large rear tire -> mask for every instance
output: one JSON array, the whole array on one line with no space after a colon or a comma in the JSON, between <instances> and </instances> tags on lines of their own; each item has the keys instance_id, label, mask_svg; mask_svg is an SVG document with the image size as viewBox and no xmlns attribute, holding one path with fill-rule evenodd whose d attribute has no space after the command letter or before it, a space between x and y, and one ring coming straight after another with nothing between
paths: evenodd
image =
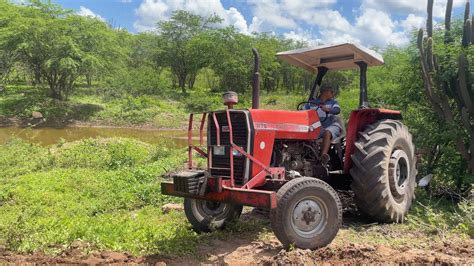
<instances>
[{"instance_id":1,"label":"large rear tire","mask_svg":"<svg viewBox=\"0 0 474 266\"><path fill-rule=\"evenodd\" d=\"M289 181L278 190L277 195L278 204L276 209L272 210L270 215L271 225L274 233L286 249L292 243L298 248L307 249L316 249L328 245L336 236L342 221L342 209L340 200L335 190L323 181L315 178L307 177L301 177Z\"/></svg>"},{"instance_id":2,"label":"large rear tire","mask_svg":"<svg viewBox=\"0 0 474 266\"><path fill-rule=\"evenodd\" d=\"M382 222L403 222L408 212L414 197L416 170L416 159L411 135L406 127L400 121L392 120L382 120L366 128L364 132L360 133L359 138L355 144L355 151L351 157L353 164L352 168L350 172L353 179L352 186L355 196L355 201L360 210L367 214L376 220Z\"/></svg>"},{"instance_id":3,"label":"large rear tire","mask_svg":"<svg viewBox=\"0 0 474 266\"><path fill-rule=\"evenodd\" d=\"M195 231L199 233L202 232L211 232L223 228L229 223L239 218L242 212L243 205L235 205L219 202L214 202L194 199L188 198L184 198L184 207L185 215Z\"/></svg>"}]
</instances>

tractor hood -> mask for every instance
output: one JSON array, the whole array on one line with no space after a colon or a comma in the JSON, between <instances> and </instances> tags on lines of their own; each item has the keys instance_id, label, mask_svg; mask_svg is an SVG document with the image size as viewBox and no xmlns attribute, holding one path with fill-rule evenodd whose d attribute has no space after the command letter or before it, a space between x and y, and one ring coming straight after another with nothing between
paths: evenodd
<instances>
[{"instance_id":1,"label":"tractor hood","mask_svg":"<svg viewBox=\"0 0 474 266\"><path fill-rule=\"evenodd\" d=\"M302 68L311 72L316 73L318 67L325 67L330 70L339 70L357 68L356 62L365 62L369 66L375 66L382 65L384 62L382 56L376 52L360 45L349 43L342 43L340 44L334 44L315 47L298 49L277 53L277 57L296 67Z\"/></svg>"}]
</instances>

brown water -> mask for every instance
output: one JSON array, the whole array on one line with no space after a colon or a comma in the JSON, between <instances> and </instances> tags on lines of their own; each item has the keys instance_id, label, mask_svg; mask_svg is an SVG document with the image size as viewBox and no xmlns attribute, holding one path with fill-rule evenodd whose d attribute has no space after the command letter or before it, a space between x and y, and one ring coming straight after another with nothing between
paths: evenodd
<instances>
[{"instance_id":1,"label":"brown water","mask_svg":"<svg viewBox=\"0 0 474 266\"><path fill-rule=\"evenodd\" d=\"M179 147L179 148L187 146L187 131L183 130L157 130L141 129L119 128L80 127L52 128L42 128L34 129L28 128L8 127L0 128L0 144L5 142L12 138L19 138L27 141L45 146L58 143L63 140L67 142L88 138L109 137L124 137L137 139L152 144L156 144L165 145L171 147Z\"/></svg>"}]
</instances>

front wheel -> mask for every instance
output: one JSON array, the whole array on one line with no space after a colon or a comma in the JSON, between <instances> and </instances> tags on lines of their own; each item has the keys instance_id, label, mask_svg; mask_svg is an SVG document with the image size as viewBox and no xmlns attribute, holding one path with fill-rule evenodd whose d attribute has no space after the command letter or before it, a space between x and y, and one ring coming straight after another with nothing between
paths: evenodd
<instances>
[{"instance_id":1,"label":"front wheel","mask_svg":"<svg viewBox=\"0 0 474 266\"><path fill-rule=\"evenodd\" d=\"M285 248L292 244L299 248L306 249L316 249L328 245L335 237L342 222L342 209L340 200L335 190L323 181L315 178L307 177L301 177L289 181L278 190L277 195L278 204L276 209L272 210L270 218L273 231Z\"/></svg>"},{"instance_id":2,"label":"front wheel","mask_svg":"<svg viewBox=\"0 0 474 266\"><path fill-rule=\"evenodd\" d=\"M187 218L196 232L211 232L223 228L227 224L232 221L239 218L242 212L242 206L219 202L214 202L194 199L188 198L184 198L184 210Z\"/></svg>"}]
</instances>

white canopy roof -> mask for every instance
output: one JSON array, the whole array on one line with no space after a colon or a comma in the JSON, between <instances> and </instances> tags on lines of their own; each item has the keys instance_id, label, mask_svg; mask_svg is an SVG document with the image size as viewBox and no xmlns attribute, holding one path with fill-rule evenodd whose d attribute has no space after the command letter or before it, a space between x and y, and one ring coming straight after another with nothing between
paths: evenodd
<instances>
[{"instance_id":1,"label":"white canopy roof","mask_svg":"<svg viewBox=\"0 0 474 266\"><path fill-rule=\"evenodd\" d=\"M376 52L359 45L351 43L342 43L338 44L332 44L309 48L304 48L277 53L277 57L287 62L292 65L305 69L314 73L317 72L317 67L323 66L331 70L337 70L348 69L358 67L355 63L356 62L364 61L368 66L375 66L382 65L384 62L382 56Z\"/></svg>"}]
</instances>

